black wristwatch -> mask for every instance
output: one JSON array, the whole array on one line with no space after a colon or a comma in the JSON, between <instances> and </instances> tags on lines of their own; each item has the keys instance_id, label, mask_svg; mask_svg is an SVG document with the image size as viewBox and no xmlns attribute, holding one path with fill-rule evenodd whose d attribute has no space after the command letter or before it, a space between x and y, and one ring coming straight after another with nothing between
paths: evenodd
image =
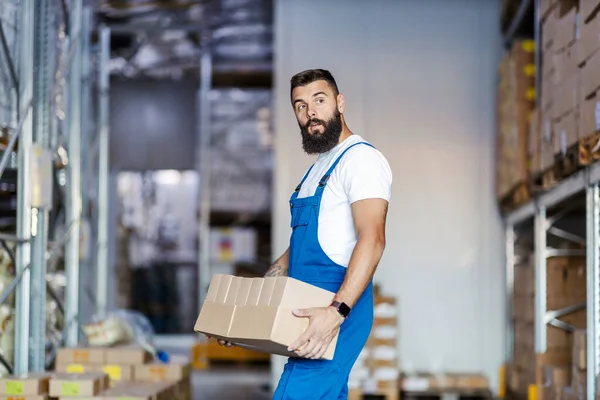
<instances>
[{"instance_id":1,"label":"black wristwatch","mask_svg":"<svg viewBox=\"0 0 600 400\"><path fill-rule=\"evenodd\" d=\"M342 317L347 318L351 310L351 309L348 305L343 302L335 301L333 301L331 305L331 306L335 308Z\"/></svg>"}]
</instances>

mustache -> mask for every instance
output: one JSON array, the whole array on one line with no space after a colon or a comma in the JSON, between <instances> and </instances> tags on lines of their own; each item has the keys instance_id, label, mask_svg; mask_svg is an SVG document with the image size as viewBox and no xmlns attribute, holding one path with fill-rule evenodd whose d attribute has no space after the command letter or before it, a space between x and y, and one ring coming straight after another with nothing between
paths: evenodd
<instances>
[{"instance_id":1,"label":"mustache","mask_svg":"<svg viewBox=\"0 0 600 400\"><path fill-rule=\"evenodd\" d=\"M322 126L326 126L326 123L322 120L318 119L314 118L316 119L311 119L305 124L305 128L308 129L312 123L316 123L314 122L321 124Z\"/></svg>"}]
</instances>

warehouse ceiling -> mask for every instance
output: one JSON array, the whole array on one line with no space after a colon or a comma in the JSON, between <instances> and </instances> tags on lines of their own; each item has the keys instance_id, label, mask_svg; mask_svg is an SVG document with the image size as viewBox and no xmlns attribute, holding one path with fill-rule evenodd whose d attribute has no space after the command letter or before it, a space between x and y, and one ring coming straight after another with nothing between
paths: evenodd
<instances>
[{"instance_id":1,"label":"warehouse ceiling","mask_svg":"<svg viewBox=\"0 0 600 400\"><path fill-rule=\"evenodd\" d=\"M127 78L142 78L177 79L198 74L203 39L207 39L212 53L215 73L230 74L270 74L272 67L272 0L197 0L193 1L173 0L156 1L136 0L120 1L103 1L96 3L96 17L98 23L105 23L113 28L111 35L111 73Z\"/></svg>"}]
</instances>

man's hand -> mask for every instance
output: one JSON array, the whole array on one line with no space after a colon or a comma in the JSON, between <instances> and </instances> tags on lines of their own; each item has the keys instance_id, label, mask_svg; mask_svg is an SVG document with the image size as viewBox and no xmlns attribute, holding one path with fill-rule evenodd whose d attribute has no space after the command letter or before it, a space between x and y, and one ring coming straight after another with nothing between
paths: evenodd
<instances>
[{"instance_id":1,"label":"man's hand","mask_svg":"<svg viewBox=\"0 0 600 400\"><path fill-rule=\"evenodd\" d=\"M221 339L217 339L217 343L222 346L229 348L235 347L235 344ZM212 337L206 334L205 333L205 337L208 339L206 340L210 340Z\"/></svg>"},{"instance_id":2,"label":"man's hand","mask_svg":"<svg viewBox=\"0 0 600 400\"><path fill-rule=\"evenodd\" d=\"M309 318L309 326L305 331L287 350L294 351L298 356L313 359L319 359L323 356L329 345L337 333L344 319L333 307L321 307L319 308L314 308L295 310L293 312L295 316Z\"/></svg>"}]
</instances>

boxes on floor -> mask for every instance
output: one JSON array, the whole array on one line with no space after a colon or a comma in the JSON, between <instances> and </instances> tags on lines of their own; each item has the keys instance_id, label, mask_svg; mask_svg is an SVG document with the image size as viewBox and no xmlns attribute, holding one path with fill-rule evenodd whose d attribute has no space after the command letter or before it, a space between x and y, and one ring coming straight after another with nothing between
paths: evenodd
<instances>
[{"instance_id":1,"label":"boxes on floor","mask_svg":"<svg viewBox=\"0 0 600 400\"><path fill-rule=\"evenodd\" d=\"M49 390L51 374L43 373L31 373L19 376L12 375L0 379L0 399L3 400L20 398L18 399L35 400L46 400Z\"/></svg>"},{"instance_id":2,"label":"boxes on floor","mask_svg":"<svg viewBox=\"0 0 600 400\"><path fill-rule=\"evenodd\" d=\"M213 276L204 302L194 328L195 331L233 342L242 347L284 356L296 357L295 353L287 351L288 347L301 335L308 326L308 319L294 316L292 310L299 308L324 307L332 303L334 293L289 277L247 278L218 274ZM332 360L338 340L336 335L322 358Z\"/></svg>"}]
</instances>

